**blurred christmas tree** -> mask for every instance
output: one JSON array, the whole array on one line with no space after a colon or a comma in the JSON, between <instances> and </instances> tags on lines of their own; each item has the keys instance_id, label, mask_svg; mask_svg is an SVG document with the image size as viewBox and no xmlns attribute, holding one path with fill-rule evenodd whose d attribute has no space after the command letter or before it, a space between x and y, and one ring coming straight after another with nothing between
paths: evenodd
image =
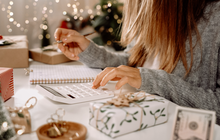
<instances>
[{"instance_id":1,"label":"blurred christmas tree","mask_svg":"<svg viewBox=\"0 0 220 140\"><path fill-rule=\"evenodd\" d=\"M50 41L50 36L48 26L49 28L48 23L48 22L46 18L43 19L42 27L43 31L42 30L42 35L41 39L42 37L41 44L42 48L47 46L51 44Z\"/></svg>"},{"instance_id":2,"label":"blurred christmas tree","mask_svg":"<svg viewBox=\"0 0 220 140\"><path fill-rule=\"evenodd\" d=\"M100 9L101 11L101 15L99 12L96 16L95 14L93 21L91 22L94 29L101 35L93 39L94 42L100 45L105 45L112 46L116 51L123 50L123 48L118 42L120 39L120 26L122 19L122 15L123 3L119 3L118 0L100 0L100 3L97 4L95 8L98 10Z\"/></svg>"}]
</instances>

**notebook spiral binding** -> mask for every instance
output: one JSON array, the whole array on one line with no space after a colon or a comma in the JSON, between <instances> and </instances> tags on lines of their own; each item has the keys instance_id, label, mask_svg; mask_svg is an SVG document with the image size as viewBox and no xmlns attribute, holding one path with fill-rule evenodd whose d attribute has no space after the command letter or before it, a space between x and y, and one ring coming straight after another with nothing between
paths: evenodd
<instances>
[{"instance_id":1,"label":"notebook spiral binding","mask_svg":"<svg viewBox=\"0 0 220 140\"><path fill-rule=\"evenodd\" d=\"M48 79L44 80L42 79L38 79L30 80L30 83L33 84L52 84L67 83L83 83L90 82L94 81L94 78L78 78L74 79Z\"/></svg>"}]
</instances>

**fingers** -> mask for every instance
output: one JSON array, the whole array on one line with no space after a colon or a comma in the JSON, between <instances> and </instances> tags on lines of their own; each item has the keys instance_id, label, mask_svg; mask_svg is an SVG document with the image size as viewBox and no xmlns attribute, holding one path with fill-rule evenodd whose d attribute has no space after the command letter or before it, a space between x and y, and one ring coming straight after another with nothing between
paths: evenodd
<instances>
[{"instance_id":1,"label":"fingers","mask_svg":"<svg viewBox=\"0 0 220 140\"><path fill-rule=\"evenodd\" d=\"M54 34L55 39L58 41L60 40L64 42L62 43L58 43L58 47L64 54L66 56L70 59L73 60L79 60L78 54L82 52L82 51L79 45L73 40L79 40L79 38L83 38L79 33L73 30L60 28L57 28Z\"/></svg>"},{"instance_id":2,"label":"fingers","mask_svg":"<svg viewBox=\"0 0 220 140\"><path fill-rule=\"evenodd\" d=\"M124 77L120 79L117 83L115 87L116 90L120 89L122 86L128 83L129 83L129 78L128 77Z\"/></svg>"},{"instance_id":3,"label":"fingers","mask_svg":"<svg viewBox=\"0 0 220 140\"><path fill-rule=\"evenodd\" d=\"M60 39L61 35L66 35L67 33L66 29L58 28L57 28L54 33L54 36L57 41L62 40Z\"/></svg>"},{"instance_id":4,"label":"fingers","mask_svg":"<svg viewBox=\"0 0 220 140\"><path fill-rule=\"evenodd\" d=\"M85 50L89 45L90 43L90 41L82 35L76 31L74 30L59 28L57 28L54 34L55 39L58 41L62 40L61 41L64 43L60 43L59 42L58 47L62 52L65 52L65 54L67 57L71 57L70 59L78 60L78 54ZM64 46L67 46L71 48L66 49L66 47ZM74 46L74 47L70 47L72 46ZM77 48L74 48L75 46Z\"/></svg>"},{"instance_id":5,"label":"fingers","mask_svg":"<svg viewBox=\"0 0 220 140\"><path fill-rule=\"evenodd\" d=\"M71 35L81 35L79 33L74 30L67 29L61 28L57 28L54 33L54 36L57 41L62 40L62 36L66 36L70 34Z\"/></svg>"},{"instance_id":6,"label":"fingers","mask_svg":"<svg viewBox=\"0 0 220 140\"><path fill-rule=\"evenodd\" d=\"M123 77L127 75L125 74L129 74L123 69L117 68L115 68L113 69L106 74L105 74L100 83L101 86L103 86L107 84L107 82L115 78L121 79Z\"/></svg>"},{"instance_id":7,"label":"fingers","mask_svg":"<svg viewBox=\"0 0 220 140\"><path fill-rule=\"evenodd\" d=\"M68 29L58 28L55 30L54 36L57 41L60 40L61 40L65 43L68 44L66 43L77 42L81 42L84 37L85 36L80 35L77 31Z\"/></svg>"},{"instance_id":8,"label":"fingers","mask_svg":"<svg viewBox=\"0 0 220 140\"><path fill-rule=\"evenodd\" d=\"M83 51L89 46L90 42L88 39L83 36L79 34L68 34L67 36L63 36L62 39L63 42L67 44L72 42L77 43L77 44L81 50L82 51Z\"/></svg>"},{"instance_id":9,"label":"fingers","mask_svg":"<svg viewBox=\"0 0 220 140\"><path fill-rule=\"evenodd\" d=\"M79 43L77 42L82 42L84 37L82 35L76 34L69 34L65 36L63 36L62 41L65 43L76 42Z\"/></svg>"},{"instance_id":10,"label":"fingers","mask_svg":"<svg viewBox=\"0 0 220 140\"><path fill-rule=\"evenodd\" d=\"M61 31L59 28L55 30L54 35L55 40L58 41L60 40L60 36L62 32Z\"/></svg>"},{"instance_id":11,"label":"fingers","mask_svg":"<svg viewBox=\"0 0 220 140\"><path fill-rule=\"evenodd\" d=\"M100 86L104 86L106 85L108 81L116 80L118 81L115 88L118 89L119 89L124 85L127 83L132 86L136 88L139 88L141 85L141 78L140 74L139 69L126 66L120 66L116 68L107 68L102 72L98 75L96 77L93 83L93 87L91 88L98 88Z\"/></svg>"},{"instance_id":12,"label":"fingers","mask_svg":"<svg viewBox=\"0 0 220 140\"><path fill-rule=\"evenodd\" d=\"M93 82L93 84L92 88L95 89L99 87L100 85L100 83L105 75L110 71L115 68L111 67L108 67L106 68L102 71L102 72L97 75Z\"/></svg>"},{"instance_id":13,"label":"fingers","mask_svg":"<svg viewBox=\"0 0 220 140\"><path fill-rule=\"evenodd\" d=\"M67 54L70 58L71 57L72 60L79 60L78 54L81 53L81 49L78 47L76 46L78 45L72 45L74 46L70 45L72 46L68 46L67 50L68 48L68 50ZM70 55L71 56L69 56L69 55Z\"/></svg>"},{"instance_id":14,"label":"fingers","mask_svg":"<svg viewBox=\"0 0 220 140\"><path fill-rule=\"evenodd\" d=\"M65 51L65 47L62 43L58 43L57 45L59 49L63 52Z\"/></svg>"},{"instance_id":15,"label":"fingers","mask_svg":"<svg viewBox=\"0 0 220 140\"><path fill-rule=\"evenodd\" d=\"M68 46L66 45L64 46L61 42L59 45L58 43L58 48L62 51L65 56L72 60L79 60L78 54L82 51L78 48L80 47L75 46L72 44L68 44Z\"/></svg>"}]
</instances>

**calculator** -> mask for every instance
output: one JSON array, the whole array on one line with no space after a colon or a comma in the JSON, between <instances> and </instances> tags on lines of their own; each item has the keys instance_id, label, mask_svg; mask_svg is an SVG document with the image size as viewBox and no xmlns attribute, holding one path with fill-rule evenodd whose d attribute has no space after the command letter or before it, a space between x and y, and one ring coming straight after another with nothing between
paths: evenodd
<instances>
[{"instance_id":1,"label":"calculator","mask_svg":"<svg viewBox=\"0 0 220 140\"><path fill-rule=\"evenodd\" d=\"M53 85L36 85L36 88L39 92L41 94L44 96L45 96L54 101L68 104L72 104L84 102L101 99L114 97L114 92L105 86L104 87L100 87L97 89L92 89L92 83L80 83L82 84L78 84L60 85L59 86Z\"/></svg>"}]
</instances>

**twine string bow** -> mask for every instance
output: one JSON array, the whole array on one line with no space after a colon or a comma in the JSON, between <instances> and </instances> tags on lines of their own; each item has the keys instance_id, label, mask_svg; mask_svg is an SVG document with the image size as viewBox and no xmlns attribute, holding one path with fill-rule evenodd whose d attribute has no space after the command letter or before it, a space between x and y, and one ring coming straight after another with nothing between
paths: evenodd
<instances>
[{"instance_id":1,"label":"twine string bow","mask_svg":"<svg viewBox=\"0 0 220 140\"><path fill-rule=\"evenodd\" d=\"M107 103L115 105L117 107L122 107L124 106L129 107L130 103L132 103L136 101L138 101L147 97L145 94L145 92L141 91L139 92L135 93L137 94L133 93L121 93L117 94L119 95L115 94L115 98L111 99L113 100L107 101Z\"/></svg>"}]
</instances>

